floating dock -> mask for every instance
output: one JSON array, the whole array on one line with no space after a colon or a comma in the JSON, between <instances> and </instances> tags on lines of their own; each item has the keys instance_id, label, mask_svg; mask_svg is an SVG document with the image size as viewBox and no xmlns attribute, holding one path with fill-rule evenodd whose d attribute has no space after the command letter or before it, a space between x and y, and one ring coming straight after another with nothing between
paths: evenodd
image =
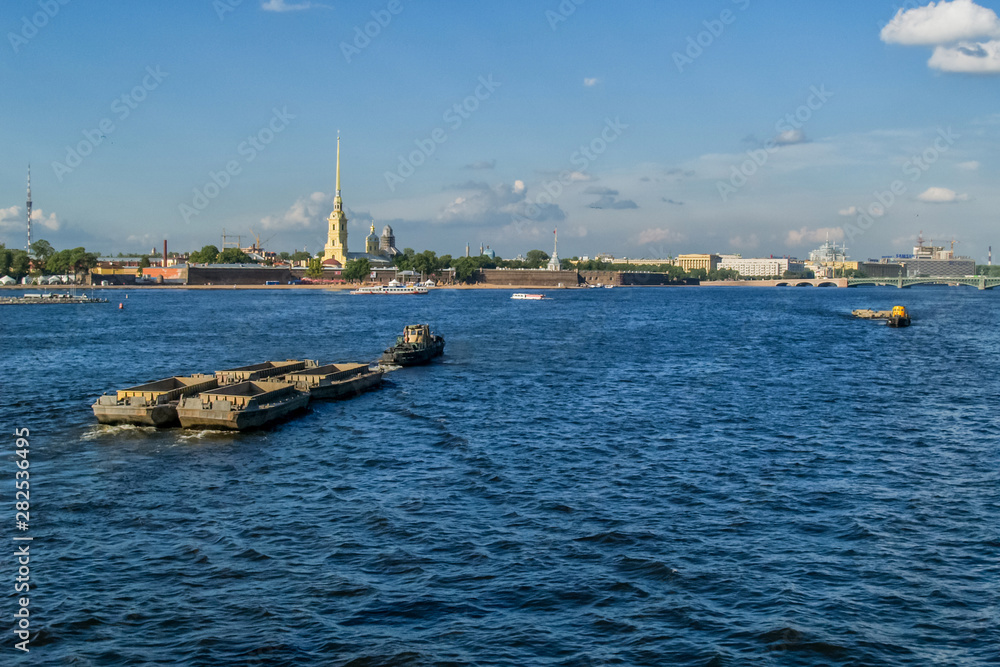
<instances>
[{"instance_id":1,"label":"floating dock","mask_svg":"<svg viewBox=\"0 0 1000 667\"><path fill-rule=\"evenodd\" d=\"M86 295L54 294L49 293L41 294L36 294L26 294L20 297L0 297L0 305L54 305L77 304L108 303L107 299L87 297Z\"/></svg>"}]
</instances>

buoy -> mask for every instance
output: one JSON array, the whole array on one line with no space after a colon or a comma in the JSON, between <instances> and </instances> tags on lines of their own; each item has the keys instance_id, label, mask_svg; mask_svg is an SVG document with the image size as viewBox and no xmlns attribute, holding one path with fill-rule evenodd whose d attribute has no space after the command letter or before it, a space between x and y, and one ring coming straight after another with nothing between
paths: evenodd
<instances>
[{"instance_id":1,"label":"buoy","mask_svg":"<svg viewBox=\"0 0 1000 667\"><path fill-rule=\"evenodd\" d=\"M127 293L125 298L128 299L129 297L129 296Z\"/></svg>"},{"instance_id":2,"label":"buoy","mask_svg":"<svg viewBox=\"0 0 1000 667\"><path fill-rule=\"evenodd\" d=\"M119 303L119 308L120 310L123 309L123 303Z\"/></svg>"}]
</instances>

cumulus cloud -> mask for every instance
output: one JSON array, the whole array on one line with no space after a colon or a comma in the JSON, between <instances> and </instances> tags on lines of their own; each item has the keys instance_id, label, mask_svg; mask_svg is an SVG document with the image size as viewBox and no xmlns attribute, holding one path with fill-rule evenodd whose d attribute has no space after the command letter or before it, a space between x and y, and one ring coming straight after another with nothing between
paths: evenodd
<instances>
[{"instance_id":1,"label":"cumulus cloud","mask_svg":"<svg viewBox=\"0 0 1000 667\"><path fill-rule=\"evenodd\" d=\"M856 206L852 206L838 211L838 215L846 217L852 217L858 215L860 212Z\"/></svg>"},{"instance_id":2,"label":"cumulus cloud","mask_svg":"<svg viewBox=\"0 0 1000 667\"><path fill-rule=\"evenodd\" d=\"M828 238L833 241L839 241L844 239L844 231L841 227L831 228L825 228L811 229L804 227L797 230L790 230L787 235L786 240L786 245L793 247L809 244L821 243Z\"/></svg>"},{"instance_id":3,"label":"cumulus cloud","mask_svg":"<svg viewBox=\"0 0 1000 667\"><path fill-rule=\"evenodd\" d=\"M907 10L900 9L895 16L882 30L880 36L883 41L890 44L934 46L986 38L1000 38L1000 19L993 10L980 6L971 0L956 0L949 2L943 0L937 3L932 2L926 6Z\"/></svg>"},{"instance_id":4,"label":"cumulus cloud","mask_svg":"<svg viewBox=\"0 0 1000 667\"><path fill-rule=\"evenodd\" d=\"M736 249L756 249L760 244L759 237L755 234L751 234L747 237L735 236L729 239L730 246Z\"/></svg>"},{"instance_id":5,"label":"cumulus cloud","mask_svg":"<svg viewBox=\"0 0 1000 667\"><path fill-rule=\"evenodd\" d=\"M961 170L966 171L974 171L978 170L981 165L979 161L969 161L956 164L955 167Z\"/></svg>"},{"instance_id":6,"label":"cumulus cloud","mask_svg":"<svg viewBox=\"0 0 1000 667\"><path fill-rule=\"evenodd\" d=\"M537 222L560 221L566 218L565 214L557 204L533 202L528 196L528 189L523 181L518 180L512 185L501 184L494 187L484 183L475 184L464 193L451 201L435 218L436 223L448 225L501 226L510 224L512 220L518 218L531 220Z\"/></svg>"},{"instance_id":7,"label":"cumulus cloud","mask_svg":"<svg viewBox=\"0 0 1000 667\"><path fill-rule=\"evenodd\" d=\"M685 202L673 200L673 199L663 197L663 198L660 199L664 202L672 205L681 206L685 205Z\"/></svg>"},{"instance_id":8,"label":"cumulus cloud","mask_svg":"<svg viewBox=\"0 0 1000 667\"><path fill-rule=\"evenodd\" d=\"M15 230L18 228L26 229L26 222L22 208L19 206L12 206L8 208L0 208L0 229L7 230ZM53 231L58 231L62 226L58 216L54 213L46 215L42 209L33 209L31 215L33 228L41 227Z\"/></svg>"},{"instance_id":9,"label":"cumulus cloud","mask_svg":"<svg viewBox=\"0 0 1000 667\"><path fill-rule=\"evenodd\" d=\"M900 9L892 20L881 32L880 37L884 43L935 47L927 66L944 72L983 74L1000 74L1000 19L994 11L976 4L973 0L938 1L925 6L907 10Z\"/></svg>"},{"instance_id":10,"label":"cumulus cloud","mask_svg":"<svg viewBox=\"0 0 1000 667\"><path fill-rule=\"evenodd\" d=\"M612 209L616 210L631 209L639 209L638 205L633 200L620 200L616 197L611 195L605 195L600 197L597 201L589 205L590 208L599 209Z\"/></svg>"},{"instance_id":11,"label":"cumulus cloud","mask_svg":"<svg viewBox=\"0 0 1000 667\"><path fill-rule=\"evenodd\" d=\"M930 187L917 197L918 200L927 203L941 204L942 203L955 203L961 201L967 201L970 197L966 194L959 194L950 189L941 187Z\"/></svg>"},{"instance_id":12,"label":"cumulus cloud","mask_svg":"<svg viewBox=\"0 0 1000 667\"><path fill-rule=\"evenodd\" d=\"M979 74L995 74L1000 73L1000 41L991 41L983 43L962 43L952 47L939 46L935 49L928 63L931 68L945 72Z\"/></svg>"},{"instance_id":13,"label":"cumulus cloud","mask_svg":"<svg viewBox=\"0 0 1000 667\"><path fill-rule=\"evenodd\" d=\"M266 229L288 230L314 228L325 224L325 220L333 209L333 196L320 192L315 192L308 196L299 198L283 214L264 217L261 221L261 226Z\"/></svg>"},{"instance_id":14,"label":"cumulus cloud","mask_svg":"<svg viewBox=\"0 0 1000 667\"><path fill-rule=\"evenodd\" d=\"M805 143L807 140L804 133L801 129L793 129L780 133L774 138L774 142L779 146L786 145L791 145Z\"/></svg>"},{"instance_id":15,"label":"cumulus cloud","mask_svg":"<svg viewBox=\"0 0 1000 667\"><path fill-rule=\"evenodd\" d=\"M637 239L637 243L641 245L645 245L657 243L670 242L679 242L684 240L684 236L676 231L663 228L649 228L639 233Z\"/></svg>"},{"instance_id":16,"label":"cumulus cloud","mask_svg":"<svg viewBox=\"0 0 1000 667\"><path fill-rule=\"evenodd\" d=\"M475 162L465 165L464 169L471 170L491 170L495 168L496 164L496 159L492 160L483 160Z\"/></svg>"},{"instance_id":17,"label":"cumulus cloud","mask_svg":"<svg viewBox=\"0 0 1000 667\"><path fill-rule=\"evenodd\" d=\"M593 87L599 84L600 80L597 78L584 78L583 82L586 87Z\"/></svg>"}]
</instances>

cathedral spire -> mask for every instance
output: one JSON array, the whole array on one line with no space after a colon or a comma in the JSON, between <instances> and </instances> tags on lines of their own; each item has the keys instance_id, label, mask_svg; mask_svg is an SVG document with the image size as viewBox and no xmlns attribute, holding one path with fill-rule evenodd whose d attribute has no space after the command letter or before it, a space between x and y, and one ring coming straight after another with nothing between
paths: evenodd
<instances>
[{"instance_id":1,"label":"cathedral spire","mask_svg":"<svg viewBox=\"0 0 1000 667\"><path fill-rule=\"evenodd\" d=\"M334 259L342 265L346 264L348 258L347 239L348 235L347 226L348 221L343 211L341 192L340 165L340 136L338 131L337 143L336 186L333 211L328 218L328 239L323 253L327 259Z\"/></svg>"},{"instance_id":2,"label":"cathedral spire","mask_svg":"<svg viewBox=\"0 0 1000 667\"><path fill-rule=\"evenodd\" d=\"M340 163L340 136L338 132L337 145L336 177L336 192L335 196L338 201L341 197Z\"/></svg>"}]
</instances>

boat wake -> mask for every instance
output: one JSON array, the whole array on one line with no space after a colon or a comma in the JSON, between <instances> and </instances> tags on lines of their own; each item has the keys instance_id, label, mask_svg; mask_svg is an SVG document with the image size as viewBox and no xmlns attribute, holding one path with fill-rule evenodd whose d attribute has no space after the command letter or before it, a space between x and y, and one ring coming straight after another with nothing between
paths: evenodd
<instances>
[{"instance_id":1,"label":"boat wake","mask_svg":"<svg viewBox=\"0 0 1000 667\"><path fill-rule=\"evenodd\" d=\"M106 425L101 423L90 428L82 434L81 438L86 441L91 441L107 437L114 437L126 434L153 434L158 430L154 427L128 424Z\"/></svg>"}]
</instances>

